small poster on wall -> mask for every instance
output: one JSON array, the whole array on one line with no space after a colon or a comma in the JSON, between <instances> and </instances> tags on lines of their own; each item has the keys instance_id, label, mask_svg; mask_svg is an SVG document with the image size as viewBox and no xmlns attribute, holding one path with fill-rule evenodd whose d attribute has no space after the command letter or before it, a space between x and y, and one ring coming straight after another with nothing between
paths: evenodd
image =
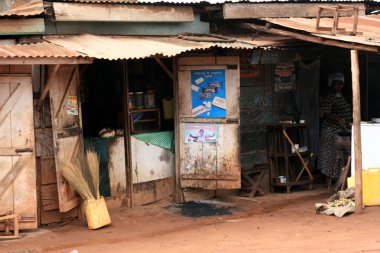
<instances>
[{"instance_id":1,"label":"small poster on wall","mask_svg":"<svg viewBox=\"0 0 380 253\"><path fill-rule=\"evenodd\" d=\"M78 101L77 96L68 96L67 100L66 101L66 111L68 115L78 115Z\"/></svg>"},{"instance_id":2,"label":"small poster on wall","mask_svg":"<svg viewBox=\"0 0 380 253\"><path fill-rule=\"evenodd\" d=\"M217 143L218 139L219 125L215 124L192 124L188 123L190 124L185 124L185 143Z\"/></svg>"},{"instance_id":3,"label":"small poster on wall","mask_svg":"<svg viewBox=\"0 0 380 253\"><path fill-rule=\"evenodd\" d=\"M280 63L276 64L275 73L276 77L275 78L275 91L278 92L292 92L296 90L296 80L295 67L293 62L287 62L285 63Z\"/></svg>"},{"instance_id":4,"label":"small poster on wall","mask_svg":"<svg viewBox=\"0 0 380 253\"><path fill-rule=\"evenodd\" d=\"M192 106L192 116L202 118L217 118L226 117L226 102L225 79L225 69L208 69L206 70L192 70L191 73Z\"/></svg>"}]
</instances>

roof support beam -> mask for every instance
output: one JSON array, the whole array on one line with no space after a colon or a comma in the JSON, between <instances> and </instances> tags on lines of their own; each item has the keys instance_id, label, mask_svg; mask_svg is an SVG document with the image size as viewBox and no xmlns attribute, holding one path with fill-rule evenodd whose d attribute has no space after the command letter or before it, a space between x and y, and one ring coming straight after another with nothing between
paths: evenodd
<instances>
[{"instance_id":1,"label":"roof support beam","mask_svg":"<svg viewBox=\"0 0 380 253\"><path fill-rule=\"evenodd\" d=\"M114 22L194 22L194 14L191 6L174 6L152 5L126 5L104 4L71 3L66 3L54 2L53 5L56 21L91 21Z\"/></svg>"},{"instance_id":2,"label":"roof support beam","mask_svg":"<svg viewBox=\"0 0 380 253\"><path fill-rule=\"evenodd\" d=\"M355 213L361 213L363 208L362 183L362 158L361 135L361 120L360 97L360 80L359 59L357 50L351 50L351 63L352 81L353 103L353 124L354 146L354 150L355 172Z\"/></svg>"},{"instance_id":3,"label":"roof support beam","mask_svg":"<svg viewBox=\"0 0 380 253\"><path fill-rule=\"evenodd\" d=\"M93 58L87 57L74 58L56 57L47 58L41 57L42 58L24 57L16 57L14 58L0 58L0 65L35 65L33 64L42 65L63 64L90 64L93 62Z\"/></svg>"},{"instance_id":4,"label":"roof support beam","mask_svg":"<svg viewBox=\"0 0 380 253\"><path fill-rule=\"evenodd\" d=\"M268 22L266 26L262 26L248 23L244 23L239 26L257 31L268 33L285 36L300 40L323 45L339 47L354 50L358 50L372 52L376 52L376 53L380 51L379 47L359 44L357 44L322 38L315 35L307 35L289 31L276 28L272 28Z\"/></svg>"},{"instance_id":5,"label":"roof support beam","mask_svg":"<svg viewBox=\"0 0 380 253\"><path fill-rule=\"evenodd\" d=\"M165 72L172 80L174 79L174 75L173 74L162 61L160 58L155 57L154 60L155 58L155 60L161 67Z\"/></svg>"}]
</instances>

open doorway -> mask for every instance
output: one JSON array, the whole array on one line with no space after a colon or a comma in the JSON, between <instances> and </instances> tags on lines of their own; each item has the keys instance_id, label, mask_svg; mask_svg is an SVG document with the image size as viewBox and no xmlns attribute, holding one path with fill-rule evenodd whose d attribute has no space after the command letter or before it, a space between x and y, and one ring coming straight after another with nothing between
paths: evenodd
<instances>
[{"instance_id":1,"label":"open doorway","mask_svg":"<svg viewBox=\"0 0 380 253\"><path fill-rule=\"evenodd\" d=\"M85 141L85 147L93 147L100 156L100 191L103 196L110 197L124 196L135 198L134 204L137 205L152 202L171 194L173 190L175 165L174 156L174 131L173 82L155 59L139 59L141 60L116 61L97 60L85 69L81 78L81 86L83 117L83 129ZM171 70L172 59L159 60Z\"/></svg>"}]
</instances>

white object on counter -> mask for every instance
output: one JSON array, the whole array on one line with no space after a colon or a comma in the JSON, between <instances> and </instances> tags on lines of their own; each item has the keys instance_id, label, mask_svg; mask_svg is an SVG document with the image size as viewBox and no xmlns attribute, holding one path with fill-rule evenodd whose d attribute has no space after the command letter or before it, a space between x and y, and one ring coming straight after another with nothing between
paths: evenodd
<instances>
[{"instance_id":1,"label":"white object on counter","mask_svg":"<svg viewBox=\"0 0 380 253\"><path fill-rule=\"evenodd\" d=\"M361 122L361 136L362 158L362 170L368 170L368 168L373 168L375 167L380 168L380 156L379 152L380 144L380 124L373 123ZM351 175L355 175L355 170L354 137L354 131L352 126L351 150Z\"/></svg>"}]
</instances>

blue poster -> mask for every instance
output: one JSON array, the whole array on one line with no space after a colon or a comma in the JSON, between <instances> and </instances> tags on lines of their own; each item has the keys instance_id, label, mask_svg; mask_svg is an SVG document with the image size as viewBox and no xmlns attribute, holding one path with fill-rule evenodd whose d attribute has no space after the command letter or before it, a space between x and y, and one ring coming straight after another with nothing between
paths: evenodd
<instances>
[{"instance_id":1,"label":"blue poster","mask_svg":"<svg viewBox=\"0 0 380 253\"><path fill-rule=\"evenodd\" d=\"M226 103L225 80L225 69L208 69L206 70L192 70L191 73L192 106L192 116L200 118L221 118L226 117Z\"/></svg>"}]
</instances>

